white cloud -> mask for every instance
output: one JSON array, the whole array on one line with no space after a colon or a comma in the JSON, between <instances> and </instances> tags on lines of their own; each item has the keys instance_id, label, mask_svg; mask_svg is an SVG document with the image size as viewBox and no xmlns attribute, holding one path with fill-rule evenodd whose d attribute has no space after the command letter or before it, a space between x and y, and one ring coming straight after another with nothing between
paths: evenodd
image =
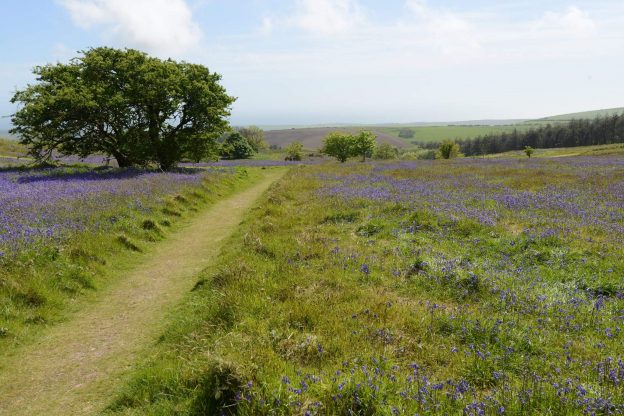
<instances>
[{"instance_id":1,"label":"white cloud","mask_svg":"<svg viewBox=\"0 0 624 416\"><path fill-rule=\"evenodd\" d=\"M262 19L261 25L259 29L259 33L266 35L272 33L274 26L274 20L272 17L268 16L264 16Z\"/></svg>"},{"instance_id":2,"label":"white cloud","mask_svg":"<svg viewBox=\"0 0 624 416\"><path fill-rule=\"evenodd\" d=\"M124 46L137 47L160 55L177 54L186 51L198 45L201 37L201 32L198 25L193 20L192 12L184 0L58 0L69 11L75 24L85 29L104 28L106 34L125 44Z\"/></svg>"},{"instance_id":3,"label":"white cloud","mask_svg":"<svg viewBox=\"0 0 624 416\"><path fill-rule=\"evenodd\" d=\"M312 34L329 35L346 32L353 28L364 20L364 13L356 0L298 0L297 5L297 10L292 18L292 23L302 29Z\"/></svg>"},{"instance_id":4,"label":"white cloud","mask_svg":"<svg viewBox=\"0 0 624 416\"><path fill-rule=\"evenodd\" d=\"M448 62L474 62L485 59L499 60L512 59L527 59L560 56L581 56L587 53L590 47L595 47L595 35L599 27L587 12L574 5L558 12L550 11L545 13L539 19L511 21L504 14L494 12L490 13L476 13L458 12L429 6L426 0L405 0L405 5L412 13L412 19L404 20L401 24L411 36L426 39L426 43L432 47L434 52Z\"/></svg>"},{"instance_id":5,"label":"white cloud","mask_svg":"<svg viewBox=\"0 0 624 416\"><path fill-rule=\"evenodd\" d=\"M428 13L429 10L425 0L407 0L405 5L415 13L420 14Z\"/></svg>"},{"instance_id":6,"label":"white cloud","mask_svg":"<svg viewBox=\"0 0 624 416\"><path fill-rule=\"evenodd\" d=\"M407 23L415 29L417 35L427 39L437 52L443 55L459 57L476 53L481 47L479 32L471 22L460 14L445 10L429 7L425 0L407 0L405 4L410 11L411 9L416 22Z\"/></svg>"},{"instance_id":7,"label":"white cloud","mask_svg":"<svg viewBox=\"0 0 624 416\"><path fill-rule=\"evenodd\" d=\"M555 12L546 12L543 17L535 22L532 28L534 32L541 33L548 35L570 36L583 37L590 35L596 28L596 23L591 19L587 13L575 6L571 6L564 11L559 13Z\"/></svg>"}]
</instances>

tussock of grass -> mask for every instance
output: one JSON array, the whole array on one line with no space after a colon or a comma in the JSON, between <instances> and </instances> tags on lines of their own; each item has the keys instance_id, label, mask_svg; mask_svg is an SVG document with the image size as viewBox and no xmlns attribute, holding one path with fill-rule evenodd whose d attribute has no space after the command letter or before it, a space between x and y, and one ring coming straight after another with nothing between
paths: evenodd
<instances>
[{"instance_id":1,"label":"tussock of grass","mask_svg":"<svg viewBox=\"0 0 624 416\"><path fill-rule=\"evenodd\" d=\"M143 250L129 239L126 235L121 235L116 238L116 241L122 245L125 248L132 251L137 252L142 252Z\"/></svg>"},{"instance_id":2,"label":"tussock of grass","mask_svg":"<svg viewBox=\"0 0 624 416\"><path fill-rule=\"evenodd\" d=\"M181 217L182 215L182 213L180 211L172 209L168 207L166 207L161 210L163 214L167 215L165 216L176 217Z\"/></svg>"}]
</instances>

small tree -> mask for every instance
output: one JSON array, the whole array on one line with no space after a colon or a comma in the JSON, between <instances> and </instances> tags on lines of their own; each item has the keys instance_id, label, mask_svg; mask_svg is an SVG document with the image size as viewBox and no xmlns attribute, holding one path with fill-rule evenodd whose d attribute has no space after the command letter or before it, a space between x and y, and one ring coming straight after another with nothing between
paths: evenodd
<instances>
[{"instance_id":1,"label":"small tree","mask_svg":"<svg viewBox=\"0 0 624 416\"><path fill-rule=\"evenodd\" d=\"M331 132L325 137L323 146L321 152L335 158L343 164L348 158L354 155L354 137L351 135L339 132Z\"/></svg>"},{"instance_id":2,"label":"small tree","mask_svg":"<svg viewBox=\"0 0 624 416\"><path fill-rule=\"evenodd\" d=\"M376 148L372 158L380 160L385 160L396 159L398 155L398 150L394 147L388 143L382 143Z\"/></svg>"},{"instance_id":3,"label":"small tree","mask_svg":"<svg viewBox=\"0 0 624 416\"><path fill-rule=\"evenodd\" d=\"M302 142L294 141L285 148L287 155L285 159L285 160L290 161L301 161L303 157L302 150L303 150L303 146Z\"/></svg>"},{"instance_id":4,"label":"small tree","mask_svg":"<svg viewBox=\"0 0 624 416\"><path fill-rule=\"evenodd\" d=\"M524 152L528 158L531 158L535 150L530 146L526 146L525 145Z\"/></svg>"},{"instance_id":5,"label":"small tree","mask_svg":"<svg viewBox=\"0 0 624 416\"><path fill-rule=\"evenodd\" d=\"M243 136L239 132L234 132L229 135L221 146L221 151L220 153L223 158L230 159L247 159L251 157L255 152L253 148Z\"/></svg>"},{"instance_id":6,"label":"small tree","mask_svg":"<svg viewBox=\"0 0 624 416\"><path fill-rule=\"evenodd\" d=\"M440 145L438 150L439 154L442 159L449 159L457 157L459 154L459 145L453 141L449 140L444 140Z\"/></svg>"},{"instance_id":7,"label":"small tree","mask_svg":"<svg viewBox=\"0 0 624 416\"><path fill-rule=\"evenodd\" d=\"M375 149L376 145L376 135L370 131L362 131L357 135L352 138L353 144L353 154L356 155L362 156L362 161L366 161L366 157L371 157Z\"/></svg>"},{"instance_id":8,"label":"small tree","mask_svg":"<svg viewBox=\"0 0 624 416\"><path fill-rule=\"evenodd\" d=\"M260 128L256 126L247 126L249 127L239 128L237 130L247 141L252 147L256 153L269 147L264 138L264 131Z\"/></svg>"}]
</instances>

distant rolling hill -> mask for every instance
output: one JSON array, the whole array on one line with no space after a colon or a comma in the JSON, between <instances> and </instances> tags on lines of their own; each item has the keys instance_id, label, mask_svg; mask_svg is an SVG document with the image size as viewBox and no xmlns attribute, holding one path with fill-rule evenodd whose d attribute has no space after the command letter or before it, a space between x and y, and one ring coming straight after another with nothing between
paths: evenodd
<instances>
[{"instance_id":1,"label":"distant rolling hill","mask_svg":"<svg viewBox=\"0 0 624 416\"><path fill-rule=\"evenodd\" d=\"M317 149L321 147L325 136L329 133L335 131L339 131L349 133L356 133L365 128L339 127L334 128L326 127L319 128L299 128L275 130L265 131L265 140L271 145L285 146L295 141L301 142L306 149ZM396 147L402 148L409 147L406 142L396 137L372 129L377 136L378 143L388 143Z\"/></svg>"},{"instance_id":2,"label":"distant rolling hill","mask_svg":"<svg viewBox=\"0 0 624 416\"><path fill-rule=\"evenodd\" d=\"M618 114L624 114L624 107L620 107L618 108L605 109L573 113L559 115L538 119L533 121L537 121L541 122L548 121L555 121L562 122L569 121L573 119L593 119L597 117L603 117ZM528 121L530 124L532 121Z\"/></svg>"},{"instance_id":3,"label":"distant rolling hill","mask_svg":"<svg viewBox=\"0 0 624 416\"><path fill-rule=\"evenodd\" d=\"M495 120L481 120L454 122L431 122L405 123L370 125L344 125L340 127L300 126L276 126L266 129L265 138L270 145L286 146L294 141L301 141L306 149L317 149L321 147L323 139L329 132L334 131L356 132L360 130L372 130L377 134L379 142L385 142L399 148L409 148L418 143L429 142L439 142L445 139L468 139L488 134L498 134L515 130L521 131L551 123L562 123L575 119L591 119L601 116L616 114L624 114L624 107L565 114L531 120L521 119ZM399 138L399 132L403 129L410 129L415 134L410 138Z\"/></svg>"}]
</instances>

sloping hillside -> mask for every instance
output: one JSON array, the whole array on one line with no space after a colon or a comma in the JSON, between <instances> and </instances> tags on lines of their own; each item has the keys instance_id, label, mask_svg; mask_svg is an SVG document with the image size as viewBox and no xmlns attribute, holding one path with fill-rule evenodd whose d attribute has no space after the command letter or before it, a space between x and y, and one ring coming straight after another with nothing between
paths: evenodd
<instances>
[{"instance_id":1,"label":"sloping hillside","mask_svg":"<svg viewBox=\"0 0 624 416\"><path fill-rule=\"evenodd\" d=\"M336 127L338 128L302 128L283 130L273 130L265 132L265 139L271 145L285 146L295 141L302 142L305 149L317 149L321 147L324 137L329 133L335 131L340 131L350 133L356 133L362 129L352 128ZM388 143L396 147L402 148L407 147L407 144L399 138L377 131L373 131L377 136L378 142L383 143Z\"/></svg>"},{"instance_id":2,"label":"sloping hillside","mask_svg":"<svg viewBox=\"0 0 624 416\"><path fill-rule=\"evenodd\" d=\"M602 117L617 114L624 114L624 107L620 107L618 108L605 109L573 113L560 115L548 117L540 119L533 121L568 121L574 119L592 119L598 117Z\"/></svg>"}]
</instances>

